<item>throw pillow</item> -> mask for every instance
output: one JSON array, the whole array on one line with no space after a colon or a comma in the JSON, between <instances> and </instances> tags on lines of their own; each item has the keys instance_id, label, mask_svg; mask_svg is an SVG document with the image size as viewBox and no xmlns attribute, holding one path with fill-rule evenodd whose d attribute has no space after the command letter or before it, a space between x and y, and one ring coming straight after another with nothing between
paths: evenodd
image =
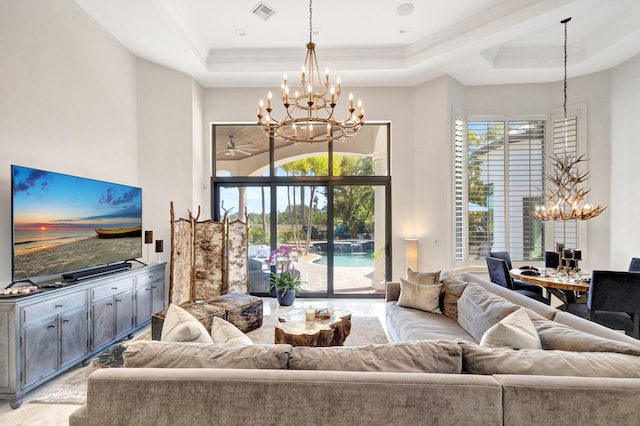
<instances>
[{"instance_id":1,"label":"throw pillow","mask_svg":"<svg viewBox=\"0 0 640 426\"><path fill-rule=\"evenodd\" d=\"M204 326L187 311L174 304L170 304L165 317L163 324L161 336L161 341L186 342L213 343L212 339Z\"/></svg>"},{"instance_id":2,"label":"throw pillow","mask_svg":"<svg viewBox=\"0 0 640 426\"><path fill-rule=\"evenodd\" d=\"M419 272L415 271L411 268L407 268L407 280L417 284L428 285L434 285L439 283L439 280L441 271L433 272Z\"/></svg>"},{"instance_id":3,"label":"throw pillow","mask_svg":"<svg viewBox=\"0 0 640 426\"><path fill-rule=\"evenodd\" d=\"M440 297L440 305L442 313L446 316L456 321L458 317L458 310L457 303L468 283L459 279L450 277L443 277L441 282L442 282Z\"/></svg>"},{"instance_id":4,"label":"throw pillow","mask_svg":"<svg viewBox=\"0 0 640 426\"><path fill-rule=\"evenodd\" d=\"M474 283L470 283L466 288L458 301L458 322L462 328L478 342L479 342L486 331L505 317L520 307L507 300Z\"/></svg>"},{"instance_id":5,"label":"throw pillow","mask_svg":"<svg viewBox=\"0 0 640 426\"><path fill-rule=\"evenodd\" d=\"M399 306L422 310L423 311L441 314L439 307L439 297L441 286L441 284L433 285L420 285L400 278L401 286L400 295L397 303Z\"/></svg>"},{"instance_id":6,"label":"throw pillow","mask_svg":"<svg viewBox=\"0 0 640 426\"><path fill-rule=\"evenodd\" d=\"M131 368L227 368L250 369L288 369L289 358L292 349L291 345L278 344L264 345L227 345L149 341L133 341L123 353L124 367Z\"/></svg>"},{"instance_id":7,"label":"throw pillow","mask_svg":"<svg viewBox=\"0 0 640 426\"><path fill-rule=\"evenodd\" d=\"M253 345L253 343L248 337L232 324L218 317L214 317L213 320L211 330L211 336L213 343L220 344L230 344L249 345Z\"/></svg>"},{"instance_id":8,"label":"throw pillow","mask_svg":"<svg viewBox=\"0 0 640 426\"><path fill-rule=\"evenodd\" d=\"M600 352L574 352L554 350L542 350L528 349L516 350L508 348L488 348L466 341L456 340L463 352L463 371L474 374L481 374L485 375L500 374L593 377L626 378L640 378L640 357L624 354Z\"/></svg>"},{"instance_id":9,"label":"throw pillow","mask_svg":"<svg viewBox=\"0 0 640 426\"><path fill-rule=\"evenodd\" d=\"M490 347L502 347L516 349L542 349L541 343L535 328L525 309L521 308L508 315L499 322L487 330L482 337L479 345Z\"/></svg>"},{"instance_id":10,"label":"throw pillow","mask_svg":"<svg viewBox=\"0 0 640 426\"><path fill-rule=\"evenodd\" d=\"M462 352L459 346L453 341L441 340L424 340L418 341L402 342L354 347L294 347L291 354L290 369L295 370L316 370L349 371L419 373L437 373L460 374L462 366Z\"/></svg>"}]
</instances>

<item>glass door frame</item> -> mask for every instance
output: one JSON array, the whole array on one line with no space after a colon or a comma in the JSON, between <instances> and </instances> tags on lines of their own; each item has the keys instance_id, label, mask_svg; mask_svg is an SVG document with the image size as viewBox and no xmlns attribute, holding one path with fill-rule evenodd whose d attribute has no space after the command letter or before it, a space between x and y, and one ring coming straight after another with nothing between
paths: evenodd
<instances>
[{"instance_id":1,"label":"glass door frame","mask_svg":"<svg viewBox=\"0 0 640 426\"><path fill-rule=\"evenodd\" d=\"M327 223L328 229L333 229L334 221L334 187L363 185L384 187L385 199L385 281L391 280L392 274L392 252L391 241L392 237L391 180L390 138L391 134L390 123L375 123L375 125L386 125L387 129L387 176L332 176L333 170L333 142L328 143L329 176L275 176L275 168L273 159L275 158L275 141L273 136L269 137L269 176L216 176L216 166L215 149L212 149L212 163L213 171L211 179L211 219L218 222L221 218L220 205L221 198L220 193L221 187L270 187L270 248L277 247L277 211L277 188L292 186L312 186L327 187ZM316 298L320 297L333 298L384 298L384 294L335 294L334 289L334 256L334 239L333 232L327 232L327 292L307 294L301 293L299 297ZM215 130L216 124L212 122L212 146L215 147ZM268 294L254 294L258 296L268 296Z\"/></svg>"}]
</instances>

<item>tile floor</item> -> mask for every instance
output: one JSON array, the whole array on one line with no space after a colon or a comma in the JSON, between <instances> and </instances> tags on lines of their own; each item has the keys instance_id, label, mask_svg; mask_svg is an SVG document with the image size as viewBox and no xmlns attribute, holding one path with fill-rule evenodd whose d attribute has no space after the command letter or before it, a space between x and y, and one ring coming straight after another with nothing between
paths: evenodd
<instances>
[{"instance_id":1,"label":"tile floor","mask_svg":"<svg viewBox=\"0 0 640 426\"><path fill-rule=\"evenodd\" d=\"M10 407L8 401L0 400L0 425L21 426L25 425L34 426L45 426L68 425L68 416L77 409L79 405L29 404L30 400L47 386L62 380L76 373L76 369L74 368L30 392L24 396L22 406L15 410ZM377 316L386 332L386 326L384 318L384 299L316 299L298 298L292 307L280 307L275 299L264 298L263 314L268 315L286 314L292 309L298 309L312 306L317 308L339 306L350 311L353 316ZM145 327L141 332L147 331Z\"/></svg>"}]
</instances>

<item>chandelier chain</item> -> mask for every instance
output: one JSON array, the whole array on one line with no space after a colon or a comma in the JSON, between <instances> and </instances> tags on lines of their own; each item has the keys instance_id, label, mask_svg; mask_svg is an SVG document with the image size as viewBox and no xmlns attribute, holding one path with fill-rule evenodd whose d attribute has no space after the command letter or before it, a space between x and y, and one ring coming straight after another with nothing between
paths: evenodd
<instances>
[{"instance_id":1,"label":"chandelier chain","mask_svg":"<svg viewBox=\"0 0 640 426\"><path fill-rule=\"evenodd\" d=\"M312 35L313 31L312 22L312 0L310 0L309 3L309 42L312 43Z\"/></svg>"}]
</instances>

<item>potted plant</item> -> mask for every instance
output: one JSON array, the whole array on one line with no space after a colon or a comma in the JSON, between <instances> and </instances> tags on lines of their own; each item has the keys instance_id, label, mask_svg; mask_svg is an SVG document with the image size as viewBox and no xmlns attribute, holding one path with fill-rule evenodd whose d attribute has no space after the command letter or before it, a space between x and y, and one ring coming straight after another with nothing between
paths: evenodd
<instances>
[{"instance_id":1,"label":"potted plant","mask_svg":"<svg viewBox=\"0 0 640 426\"><path fill-rule=\"evenodd\" d=\"M286 246L282 246L272 251L268 262L274 267L275 271L271 272L270 289L275 290L276 296L280 305L285 306L289 306L293 304L295 300L295 296L299 295L299 290L302 286L303 282L300 274L293 265L292 251L290 247Z\"/></svg>"}]
</instances>

